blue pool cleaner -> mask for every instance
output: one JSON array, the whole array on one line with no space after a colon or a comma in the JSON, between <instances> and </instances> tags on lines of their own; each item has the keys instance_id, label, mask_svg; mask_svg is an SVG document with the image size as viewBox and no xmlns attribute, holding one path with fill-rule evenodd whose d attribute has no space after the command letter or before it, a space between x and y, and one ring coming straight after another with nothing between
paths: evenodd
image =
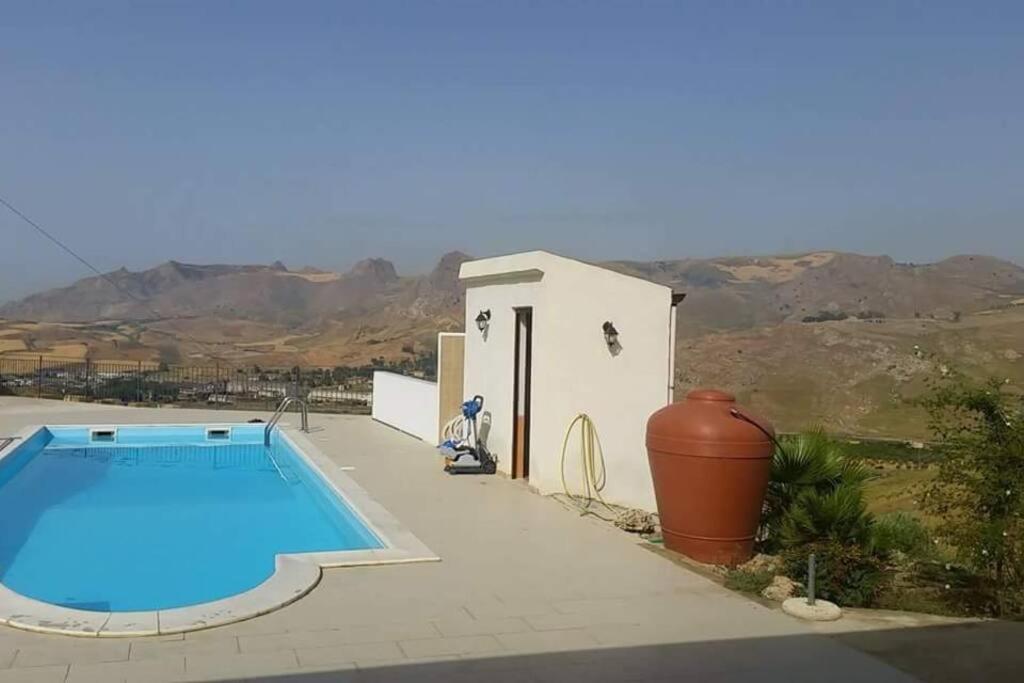
<instances>
[{"instance_id":1,"label":"blue pool cleaner","mask_svg":"<svg viewBox=\"0 0 1024 683\"><path fill-rule=\"evenodd\" d=\"M483 396L477 395L462 404L462 434L460 438L449 438L441 444L440 449L445 458L445 471L451 474L475 473L480 474L494 474L496 470L496 462L478 437L477 416L482 412L484 401Z\"/></svg>"}]
</instances>

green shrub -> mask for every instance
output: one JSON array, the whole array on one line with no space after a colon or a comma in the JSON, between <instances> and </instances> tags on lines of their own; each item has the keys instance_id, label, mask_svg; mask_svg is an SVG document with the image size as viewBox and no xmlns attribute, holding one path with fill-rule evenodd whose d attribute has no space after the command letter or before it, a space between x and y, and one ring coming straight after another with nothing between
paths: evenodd
<instances>
[{"instance_id":1,"label":"green shrub","mask_svg":"<svg viewBox=\"0 0 1024 683\"><path fill-rule=\"evenodd\" d=\"M865 607L873 605L884 588L885 580L882 561L874 552L863 547L834 541L819 541L789 548L782 552L786 575L805 585L808 581L808 556L815 552L817 568L815 583L817 597L832 601L842 606Z\"/></svg>"},{"instance_id":2,"label":"green shrub","mask_svg":"<svg viewBox=\"0 0 1024 683\"><path fill-rule=\"evenodd\" d=\"M877 518L871 530L871 543L876 553L889 558L896 553L901 553L911 559L924 559L932 557L935 553L934 545L926 528L915 516L902 512L894 512Z\"/></svg>"},{"instance_id":3,"label":"green shrub","mask_svg":"<svg viewBox=\"0 0 1024 683\"><path fill-rule=\"evenodd\" d=\"M1024 401L997 379L977 387L953 372L937 382L923 404L929 411L930 425L939 442L939 450L944 456L934 486L925 499L926 508L943 519L938 529L944 541L954 548L959 562L974 572L981 582L980 592L987 596L988 610L998 616L1024 616Z\"/></svg>"},{"instance_id":4,"label":"green shrub","mask_svg":"<svg viewBox=\"0 0 1024 683\"><path fill-rule=\"evenodd\" d=\"M815 315L809 315L802 318L802 323L811 323L833 321L841 321L845 320L850 316L842 311L830 311L824 310Z\"/></svg>"}]
</instances>

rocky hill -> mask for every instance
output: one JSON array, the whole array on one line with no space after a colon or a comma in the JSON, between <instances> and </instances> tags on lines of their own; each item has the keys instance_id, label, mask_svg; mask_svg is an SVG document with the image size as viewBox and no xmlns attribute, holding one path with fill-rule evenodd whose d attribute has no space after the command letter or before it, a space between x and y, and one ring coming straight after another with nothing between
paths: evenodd
<instances>
[{"instance_id":1,"label":"rocky hill","mask_svg":"<svg viewBox=\"0 0 1024 683\"><path fill-rule=\"evenodd\" d=\"M381 258L361 261L346 273L333 273L307 268L292 272L279 262L269 266L193 265L171 261L138 273L122 269L100 277L85 278L69 286L39 293L0 307L0 318L7 319L0 331L0 353L50 353L144 360L157 358L171 362L201 362L213 359L241 363L330 365L361 362L380 357L391 359L428 347L437 331L461 328L463 288L458 283L459 265L470 257L457 251L444 255L434 270L423 276L399 277L392 263Z\"/></svg>"},{"instance_id":2,"label":"rocky hill","mask_svg":"<svg viewBox=\"0 0 1024 683\"><path fill-rule=\"evenodd\" d=\"M606 263L608 267L659 282L688 293L686 313L695 330L744 329L765 324L848 318L951 318L955 316L1000 307L1024 296L1024 268L987 256L958 256L933 264L899 264L888 257L819 251L804 255L750 258L688 259L644 263L623 261ZM0 317L43 322L93 322L99 320L151 320L214 315L263 322L309 327L329 320L382 313L419 316L448 315L462 302L457 269L470 256L457 251L444 256L430 274L401 278L392 263L380 258L364 260L344 274L308 269L289 271L280 261L272 265L192 265L171 261L137 274L122 268L107 275L117 286L97 276L0 306Z\"/></svg>"},{"instance_id":3,"label":"rocky hill","mask_svg":"<svg viewBox=\"0 0 1024 683\"><path fill-rule=\"evenodd\" d=\"M355 306L368 304L399 281L393 265L384 259L371 259L358 263L350 272L342 274L304 271L290 272L280 261L270 266L194 265L171 261L141 272L131 272L123 268L101 277L86 278L67 287L46 291L0 307L0 317L47 322L92 322L98 320L138 320L215 315L262 321L297 324Z\"/></svg>"},{"instance_id":4,"label":"rocky hill","mask_svg":"<svg viewBox=\"0 0 1024 683\"><path fill-rule=\"evenodd\" d=\"M709 330L745 329L765 324L846 318L951 318L961 315L1005 306L1024 294L1024 267L987 256L958 256L933 264L900 264L888 257L829 252L818 252L796 256L665 261L649 263L617 262L608 265L624 272L646 277L688 293L685 311L691 326L685 333L702 333Z\"/></svg>"},{"instance_id":5,"label":"rocky hill","mask_svg":"<svg viewBox=\"0 0 1024 683\"><path fill-rule=\"evenodd\" d=\"M979 376L996 374L1024 384L1024 268L987 256L958 256L933 264L898 263L887 257L828 252L785 256L606 263L608 267L666 284L689 295L678 311L677 384L679 394L696 385L725 386L788 429L821 422L850 433L921 435L924 422L907 401L937 367L919 355L924 347ZM403 277L384 259L363 260L346 273L288 269L283 265L192 265L170 262L136 274L123 269L109 274L118 287L97 276L0 306L0 355L51 355L167 362L329 366L366 364L376 359L398 360L432 352L438 332L462 329L464 292L457 279L460 264L471 257L457 251L443 256L431 273Z\"/></svg>"}]
</instances>

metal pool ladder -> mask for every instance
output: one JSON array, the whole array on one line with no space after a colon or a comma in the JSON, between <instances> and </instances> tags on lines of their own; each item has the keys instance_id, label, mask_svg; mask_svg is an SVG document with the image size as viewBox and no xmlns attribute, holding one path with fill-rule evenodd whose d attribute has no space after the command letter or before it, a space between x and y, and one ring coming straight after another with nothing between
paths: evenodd
<instances>
[{"instance_id":1,"label":"metal pool ladder","mask_svg":"<svg viewBox=\"0 0 1024 683\"><path fill-rule=\"evenodd\" d=\"M278 406L273 415L266 425L264 431L264 442L265 446L269 446L272 431L289 406L296 402L299 405L301 413L301 429L304 433L309 431L308 412L308 404L302 399L295 396L288 396L283 399Z\"/></svg>"}]
</instances>

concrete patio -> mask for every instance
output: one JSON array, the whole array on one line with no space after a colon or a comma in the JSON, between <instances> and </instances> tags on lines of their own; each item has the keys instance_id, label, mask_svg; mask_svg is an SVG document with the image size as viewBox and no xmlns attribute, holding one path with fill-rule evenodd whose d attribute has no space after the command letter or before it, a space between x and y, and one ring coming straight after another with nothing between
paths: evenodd
<instances>
[{"instance_id":1,"label":"concrete patio","mask_svg":"<svg viewBox=\"0 0 1024 683\"><path fill-rule=\"evenodd\" d=\"M310 437L337 465L355 467L349 475L443 559L438 563L326 570L320 584L308 596L281 610L238 624L181 635L131 639L102 639L39 635L0 626L0 682L163 681L333 681L362 680L513 681L747 680L770 681L909 681L913 678L798 621L732 593L650 551L628 535L576 514L512 481L497 477L453 477L442 473L433 447L362 417L314 415ZM68 423L241 422L258 415L240 412L126 408L0 397L0 438L30 425Z\"/></svg>"}]
</instances>

